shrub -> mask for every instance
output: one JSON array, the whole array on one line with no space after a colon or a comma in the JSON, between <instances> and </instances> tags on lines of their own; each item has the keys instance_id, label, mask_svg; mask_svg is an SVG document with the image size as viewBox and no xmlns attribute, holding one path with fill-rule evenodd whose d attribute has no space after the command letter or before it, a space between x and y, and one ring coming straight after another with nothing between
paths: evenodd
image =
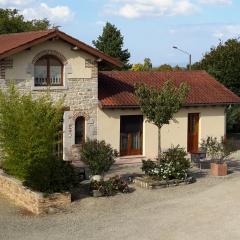
<instances>
[{"instance_id":1,"label":"shrub","mask_svg":"<svg viewBox=\"0 0 240 240\"><path fill-rule=\"evenodd\" d=\"M0 90L0 147L3 153L3 169L9 174L24 180L28 173L28 170L32 163L41 159L47 159L52 158L53 150L57 142L57 137L60 133L61 119L62 118L61 103L54 105L48 95L33 99L31 94L21 95L12 84L6 92Z\"/></svg>"},{"instance_id":2,"label":"shrub","mask_svg":"<svg viewBox=\"0 0 240 240\"><path fill-rule=\"evenodd\" d=\"M149 159L147 160L142 160L142 170L145 174L150 176L155 175L154 171L153 170L157 167L157 163Z\"/></svg>"},{"instance_id":3,"label":"shrub","mask_svg":"<svg viewBox=\"0 0 240 240\"><path fill-rule=\"evenodd\" d=\"M115 161L115 159L118 155L118 152L112 148L110 144L106 144L105 141L89 140L87 140L83 145L81 151L81 160L87 165L88 165L92 175L102 175L106 172L108 171Z\"/></svg>"},{"instance_id":4,"label":"shrub","mask_svg":"<svg viewBox=\"0 0 240 240\"><path fill-rule=\"evenodd\" d=\"M30 165L25 179L24 184L34 190L47 193L70 191L73 187L77 186L78 181L75 174L73 166L68 162L63 161L56 158L47 158L45 159L39 159L35 161Z\"/></svg>"},{"instance_id":5,"label":"shrub","mask_svg":"<svg viewBox=\"0 0 240 240\"><path fill-rule=\"evenodd\" d=\"M116 176L109 179L109 180L97 182L98 181L93 181L91 184L91 190L97 190L101 192L103 196L112 196L116 194L118 192L124 193L128 193L129 191L128 183L118 176Z\"/></svg>"},{"instance_id":6,"label":"shrub","mask_svg":"<svg viewBox=\"0 0 240 240\"><path fill-rule=\"evenodd\" d=\"M221 163L224 162L225 158L230 154L230 152L234 150L234 148L231 143L230 141L224 141L223 136L220 141L215 137L209 137L205 140L202 140L201 147L201 148L205 150L207 154L213 161L217 163Z\"/></svg>"},{"instance_id":7,"label":"shrub","mask_svg":"<svg viewBox=\"0 0 240 240\"><path fill-rule=\"evenodd\" d=\"M190 167L190 162L186 158L187 154L184 150L184 149L179 147L179 145L175 147L173 146L161 155L161 160L158 164L150 160L146 161L143 161L143 166L142 168L148 176L156 177L161 180L182 179L186 179L187 176L187 172Z\"/></svg>"}]
</instances>

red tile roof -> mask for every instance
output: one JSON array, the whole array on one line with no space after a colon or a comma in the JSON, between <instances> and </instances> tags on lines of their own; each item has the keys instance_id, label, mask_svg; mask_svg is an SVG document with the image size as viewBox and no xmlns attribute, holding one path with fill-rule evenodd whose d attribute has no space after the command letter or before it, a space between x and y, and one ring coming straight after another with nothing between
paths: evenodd
<instances>
[{"instance_id":1,"label":"red tile roof","mask_svg":"<svg viewBox=\"0 0 240 240\"><path fill-rule=\"evenodd\" d=\"M119 71L120 72L99 72L99 99L103 108L138 107L138 101L134 94L134 85L137 83L144 83L150 86L160 88L164 81L170 79L174 81L176 86L185 81L190 87L190 91L185 106L204 105L217 105L240 104L240 98L225 87L205 71L183 71L161 72L139 72L127 71L123 72Z\"/></svg>"},{"instance_id":2,"label":"red tile roof","mask_svg":"<svg viewBox=\"0 0 240 240\"><path fill-rule=\"evenodd\" d=\"M48 29L50 30L37 31L27 32L8 34L0 34L0 60L11 55L17 53L37 44L53 38L59 38L77 47L82 50L107 62L120 67L123 64L117 59L113 58L98 50L60 31L55 29Z\"/></svg>"}]
</instances>

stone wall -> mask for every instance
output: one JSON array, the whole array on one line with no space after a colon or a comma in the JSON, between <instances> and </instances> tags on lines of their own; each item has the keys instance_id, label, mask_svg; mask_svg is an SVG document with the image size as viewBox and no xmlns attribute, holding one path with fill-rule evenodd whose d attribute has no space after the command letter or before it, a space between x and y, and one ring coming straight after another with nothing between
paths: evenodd
<instances>
[{"instance_id":1,"label":"stone wall","mask_svg":"<svg viewBox=\"0 0 240 240\"><path fill-rule=\"evenodd\" d=\"M23 186L21 181L18 180L5 174L0 169L0 193L6 196L12 200L18 205L25 208L29 211L35 214L41 214L48 213L54 209L64 208L71 203L71 193L57 193L49 195L45 198L42 193L35 192Z\"/></svg>"}]
</instances>

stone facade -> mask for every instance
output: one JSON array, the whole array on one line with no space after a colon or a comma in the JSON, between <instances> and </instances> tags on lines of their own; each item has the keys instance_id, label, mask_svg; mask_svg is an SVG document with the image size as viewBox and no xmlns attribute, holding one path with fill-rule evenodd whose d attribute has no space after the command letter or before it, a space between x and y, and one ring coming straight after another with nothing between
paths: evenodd
<instances>
[{"instance_id":1,"label":"stone facade","mask_svg":"<svg viewBox=\"0 0 240 240\"><path fill-rule=\"evenodd\" d=\"M35 214L42 214L51 212L53 209L57 210L65 207L71 203L71 193L57 193L49 195L45 197L42 193L35 192L23 186L21 181L17 180L16 179L5 174L0 169L0 193L6 196L12 200L18 205L25 208L29 211Z\"/></svg>"},{"instance_id":2,"label":"stone facade","mask_svg":"<svg viewBox=\"0 0 240 240\"><path fill-rule=\"evenodd\" d=\"M59 42L48 42L27 51L12 56L8 62L11 62L11 69L7 70L4 66L4 79L1 79L0 86L4 90L12 80L19 90L24 94L30 92L36 97L49 92L53 100L57 101L60 99L64 99L64 106L66 110L63 116L63 159L69 161L80 160L79 151L79 145L75 145L75 119L80 116L85 116L85 138L97 139L97 117L98 95L98 65L95 58L82 52L73 52L67 43ZM63 72L63 86L42 87L34 86L34 63L45 54L49 54L54 55L61 60L64 65ZM23 65L21 61L22 58L25 62Z\"/></svg>"}]
</instances>

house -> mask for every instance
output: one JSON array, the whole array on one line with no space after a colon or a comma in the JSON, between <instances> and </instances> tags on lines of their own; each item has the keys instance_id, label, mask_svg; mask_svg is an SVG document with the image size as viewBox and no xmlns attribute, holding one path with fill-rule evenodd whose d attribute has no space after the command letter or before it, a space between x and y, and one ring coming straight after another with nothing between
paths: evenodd
<instances>
[{"instance_id":1,"label":"house","mask_svg":"<svg viewBox=\"0 0 240 240\"><path fill-rule=\"evenodd\" d=\"M226 108L231 105L240 103L240 98L234 94L205 72L199 71L153 72L137 72L125 71L99 72L97 67L103 64L108 64L121 67L121 62L58 30L41 31L0 35L0 87L4 90L12 80L22 93L31 92L36 97L49 91L53 99L56 100L65 96L63 119L63 154L64 160L79 160L79 149L82 143L86 138L104 140L120 152L121 156L140 155L151 158L157 157L157 128L143 117L139 109L138 102L134 94L134 83L143 82L158 89L165 80L172 79L177 84L187 82L191 89L185 105L175 116L174 120L162 129L162 145L163 149L179 144L190 152L197 151L201 140L209 136L221 137L226 135Z\"/></svg>"}]
</instances>

